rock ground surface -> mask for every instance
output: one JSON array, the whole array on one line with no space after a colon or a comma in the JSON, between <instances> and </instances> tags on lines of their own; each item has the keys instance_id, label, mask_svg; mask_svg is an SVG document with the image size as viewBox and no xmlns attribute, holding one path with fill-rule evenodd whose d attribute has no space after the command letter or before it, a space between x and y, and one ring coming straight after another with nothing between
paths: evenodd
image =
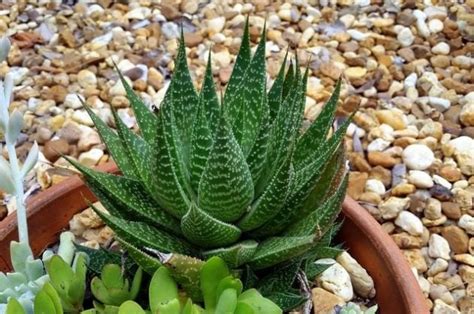
<instances>
[{"instance_id":1,"label":"rock ground surface","mask_svg":"<svg viewBox=\"0 0 474 314\"><path fill-rule=\"evenodd\" d=\"M209 48L213 51L212 63L216 82L222 86L228 81L239 45L245 16L250 15L252 44L256 43L266 17L267 23L267 69L270 80L274 78L287 47L298 48L299 62L310 69L306 102L305 117L310 121L315 119L329 96L337 79L343 75L344 85L338 113L342 116L359 109L347 133L346 144L351 167L349 194L363 205L381 224L401 249L412 267L433 313L468 313L474 306L474 43L474 1L408 0L297 0L279 5L268 0L240 1L154 1L150 0L130 1L129 5L108 0L89 1L38 1L0 3L0 33L8 35L14 44L7 61L0 65L0 76L10 71L16 75L12 108L24 112L26 125L22 139L18 144L19 155L23 158L35 139L41 146L43 155L28 183L32 189L44 189L65 179L72 173L59 153L67 154L90 166L106 162L110 157L76 95L80 96L111 126L113 106L129 127L136 129L135 120L113 67L114 61L148 105L159 105L167 88L177 49L179 26L183 24L191 73L196 82L201 83ZM370 286L353 281L364 274L347 258L330 271L344 274L346 281L336 290L313 289L314 303L322 308L332 308L348 299L348 277L356 293L370 295ZM70 228L92 246L106 243L112 234L89 209L73 219ZM0 205L0 217L6 216L15 206L0 192L5 205Z\"/></svg>"}]
</instances>

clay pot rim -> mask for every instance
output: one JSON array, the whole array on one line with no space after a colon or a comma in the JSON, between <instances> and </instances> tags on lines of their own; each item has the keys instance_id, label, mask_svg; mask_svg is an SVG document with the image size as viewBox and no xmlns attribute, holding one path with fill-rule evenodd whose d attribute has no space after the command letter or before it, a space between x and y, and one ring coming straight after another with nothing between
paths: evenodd
<instances>
[{"instance_id":1,"label":"clay pot rim","mask_svg":"<svg viewBox=\"0 0 474 314\"><path fill-rule=\"evenodd\" d=\"M413 313L420 314L429 313L425 299L413 274L407 262L399 249L390 237L367 211L351 198L347 196L343 204L344 225L339 234L352 256L368 270L375 282L375 287L377 291L376 300L383 313ZM86 199L91 200L96 199L78 176L74 176L60 183L49 188L33 196L27 201L30 237L30 241L33 251L37 255L49 245L56 241L59 233L65 229L73 215L87 207ZM9 242L17 239L16 213L13 213L0 222L0 271L6 270L10 264L9 249ZM41 226L44 230L38 231L38 226L33 227L35 221L45 221L41 218L49 214L48 209L55 211L55 215L50 219L46 219L46 223L52 226ZM96 168L101 171L114 173L118 171L116 166L112 161ZM47 233L46 239L40 237L40 232ZM61 207L66 207L63 214L59 211ZM41 238L39 243L34 242L35 238ZM70 204L60 202L67 199ZM379 273L379 268L383 270ZM74 200L70 201L71 196Z\"/></svg>"}]
</instances>

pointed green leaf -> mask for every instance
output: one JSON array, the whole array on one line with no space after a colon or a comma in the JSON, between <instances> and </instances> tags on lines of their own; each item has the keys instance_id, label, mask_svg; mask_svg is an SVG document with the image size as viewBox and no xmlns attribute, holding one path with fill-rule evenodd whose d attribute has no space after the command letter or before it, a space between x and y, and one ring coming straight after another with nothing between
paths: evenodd
<instances>
[{"instance_id":1,"label":"pointed green leaf","mask_svg":"<svg viewBox=\"0 0 474 314\"><path fill-rule=\"evenodd\" d=\"M166 94L160 110L170 107L166 109L171 110L176 120L176 125L182 126L178 131L180 135L180 139L183 145L183 150L187 153L189 152L189 148L192 128L186 126L191 126L197 111L199 97L195 90L189 71L187 62L184 38L183 32L182 32L177 56L175 62L174 74Z\"/></svg>"},{"instance_id":2,"label":"pointed green leaf","mask_svg":"<svg viewBox=\"0 0 474 314\"><path fill-rule=\"evenodd\" d=\"M127 94L127 97L134 112L139 127L142 135L149 145L156 146L157 136L157 120L155 114L148 109L148 108L140 98L133 90L125 79L117 67L118 74Z\"/></svg>"},{"instance_id":3,"label":"pointed green leaf","mask_svg":"<svg viewBox=\"0 0 474 314\"><path fill-rule=\"evenodd\" d=\"M156 184L157 196L160 200L159 204L166 209L176 217L180 218L185 214L189 206L189 200L185 194L182 184L185 184L185 179L183 172L182 163L177 161L178 153L175 149L180 149L175 145L171 146L170 144L177 143L172 141L168 142L167 138L173 135L175 129L163 120L165 120L163 110L159 112L158 141L163 144L158 146L157 155L158 156L156 165L157 169L153 173L156 177Z\"/></svg>"},{"instance_id":4,"label":"pointed green leaf","mask_svg":"<svg viewBox=\"0 0 474 314\"><path fill-rule=\"evenodd\" d=\"M336 192L324 203L316 209L311 211L308 215L301 217L296 223L289 227L285 233L286 236L303 236L315 234L317 239L321 238L329 229L339 213L341 209L341 205L345 195L347 184L347 178L339 187Z\"/></svg>"},{"instance_id":5,"label":"pointed green leaf","mask_svg":"<svg viewBox=\"0 0 474 314\"><path fill-rule=\"evenodd\" d=\"M285 291L292 286L294 282L301 265L301 260L296 260L285 265L271 272L267 275L258 281L258 291L262 293L262 295L268 295L274 292L281 292Z\"/></svg>"},{"instance_id":6,"label":"pointed green leaf","mask_svg":"<svg viewBox=\"0 0 474 314\"><path fill-rule=\"evenodd\" d=\"M224 117L221 117L221 119L207 165L204 171L199 185L198 200L200 208L214 218L227 222L231 222L236 220L243 214L252 200L253 196L253 185L251 175L244 157L240 148L233 135L231 130Z\"/></svg>"},{"instance_id":7,"label":"pointed green leaf","mask_svg":"<svg viewBox=\"0 0 474 314\"><path fill-rule=\"evenodd\" d=\"M197 302L201 301L203 297L200 288L199 290L200 278L200 271L204 264L202 260L189 256L178 254L173 254L164 261L164 265L169 269L173 277L178 284L185 290L187 295L191 298Z\"/></svg>"},{"instance_id":8,"label":"pointed green leaf","mask_svg":"<svg viewBox=\"0 0 474 314\"><path fill-rule=\"evenodd\" d=\"M238 88L238 92L236 96L230 99L226 99L225 108L236 108L230 113L226 117L231 125L236 139L240 146L245 156L248 156L257 139L262 123L266 123L266 117L268 113L266 98L266 81L265 58L265 45L266 41L264 29L257 49L244 75L241 83Z\"/></svg>"},{"instance_id":9,"label":"pointed green leaf","mask_svg":"<svg viewBox=\"0 0 474 314\"><path fill-rule=\"evenodd\" d=\"M209 154L212 147L213 138L212 137L212 132L207 119L202 98L201 103L193 128L191 151L190 169L191 175L191 184L194 191L198 191L200 179L206 166Z\"/></svg>"},{"instance_id":10,"label":"pointed green leaf","mask_svg":"<svg viewBox=\"0 0 474 314\"><path fill-rule=\"evenodd\" d=\"M162 265L159 260L144 252L129 242L123 239L119 235L114 237L119 241L121 245L138 265L146 272L151 275Z\"/></svg>"},{"instance_id":11,"label":"pointed green leaf","mask_svg":"<svg viewBox=\"0 0 474 314\"><path fill-rule=\"evenodd\" d=\"M195 253L192 247L184 240L144 223L140 222L130 221L103 213L92 205L91 207L108 226L112 228L115 233L121 238L128 242L129 242L138 247L148 247L165 252L176 252L184 254L191 254Z\"/></svg>"},{"instance_id":12,"label":"pointed green leaf","mask_svg":"<svg viewBox=\"0 0 474 314\"><path fill-rule=\"evenodd\" d=\"M71 159L64 157L84 175L87 182L91 189L105 200L111 207L111 211L118 212L123 212L124 206L137 215L146 218L146 219L166 228L178 232L177 221L164 211L152 200L150 196L145 190L140 182L125 177L96 171L88 168Z\"/></svg>"},{"instance_id":13,"label":"pointed green leaf","mask_svg":"<svg viewBox=\"0 0 474 314\"><path fill-rule=\"evenodd\" d=\"M255 229L263 225L267 221L277 214L281 207L285 204L287 195L288 195L290 182L293 170L292 171L291 157L288 157L286 162L282 165L269 184L263 194L251 207L250 211L238 222L237 226L244 232Z\"/></svg>"},{"instance_id":14,"label":"pointed green leaf","mask_svg":"<svg viewBox=\"0 0 474 314\"><path fill-rule=\"evenodd\" d=\"M283 100L283 86L285 79L285 74L286 64L288 53L288 49L285 56L278 74L268 94L268 99L269 111L270 121L273 122L277 115L280 109L281 104Z\"/></svg>"},{"instance_id":15,"label":"pointed green leaf","mask_svg":"<svg viewBox=\"0 0 474 314\"><path fill-rule=\"evenodd\" d=\"M263 117L261 128L256 140L246 160L250 170L254 184L254 186L257 184L262 174L267 156L267 154L271 124L267 112ZM264 110L269 110L266 106Z\"/></svg>"},{"instance_id":16,"label":"pointed green leaf","mask_svg":"<svg viewBox=\"0 0 474 314\"><path fill-rule=\"evenodd\" d=\"M203 107L206 114L207 120L210 127L213 132L217 129L218 123L219 123L220 111L219 101L217 95L213 78L211 63L211 50L210 50L203 84L200 95L201 105Z\"/></svg>"},{"instance_id":17,"label":"pointed green leaf","mask_svg":"<svg viewBox=\"0 0 474 314\"><path fill-rule=\"evenodd\" d=\"M290 60L289 68L288 69L283 83L282 94L282 100L285 100L287 96L288 96L294 85L295 77L295 67L292 60Z\"/></svg>"},{"instance_id":18,"label":"pointed green leaf","mask_svg":"<svg viewBox=\"0 0 474 314\"><path fill-rule=\"evenodd\" d=\"M324 143L318 154L316 159L308 165L300 170L300 172L296 172L293 180L291 186L292 191L289 197L287 198L286 203L278 213L261 227L253 232L253 234L260 237L277 234L282 231L292 222L297 218L304 216L305 208L303 204L315 187L325 168L338 151L350 120L347 120L328 141Z\"/></svg>"},{"instance_id":19,"label":"pointed green leaf","mask_svg":"<svg viewBox=\"0 0 474 314\"><path fill-rule=\"evenodd\" d=\"M282 292L276 292L265 296L279 306L285 313L295 309L299 307L305 303L307 299L301 295L300 291L296 289L288 289L288 291Z\"/></svg>"},{"instance_id":20,"label":"pointed green leaf","mask_svg":"<svg viewBox=\"0 0 474 314\"><path fill-rule=\"evenodd\" d=\"M217 256L221 258L232 268L236 268L240 266L245 264L251 260L257 249L258 243L253 240L245 240L229 247L220 248L212 250L204 251L202 252L203 258L207 259L213 256Z\"/></svg>"},{"instance_id":21,"label":"pointed green leaf","mask_svg":"<svg viewBox=\"0 0 474 314\"><path fill-rule=\"evenodd\" d=\"M275 265L284 261L300 255L304 253L314 245L314 236L306 236L302 237L273 237L266 240L259 245L256 253L250 263L251 267L258 269L268 268L269 267Z\"/></svg>"},{"instance_id":22,"label":"pointed green leaf","mask_svg":"<svg viewBox=\"0 0 474 314\"><path fill-rule=\"evenodd\" d=\"M203 247L209 248L224 246L235 242L241 236L241 231L234 225L219 221L200 209L194 204L192 204L187 214L182 218L181 225L182 232L189 241Z\"/></svg>"},{"instance_id":23,"label":"pointed green leaf","mask_svg":"<svg viewBox=\"0 0 474 314\"><path fill-rule=\"evenodd\" d=\"M237 96L239 92L238 90L241 83L244 75L246 71L250 64L251 58L250 40L249 31L249 19L247 16L246 22L244 27L244 31L242 41L232 73L227 86L225 94L224 103L226 104L231 101ZM223 110L226 110L226 115L230 115L234 116L236 114L235 111L239 108L226 106Z\"/></svg>"},{"instance_id":24,"label":"pointed green leaf","mask_svg":"<svg viewBox=\"0 0 474 314\"><path fill-rule=\"evenodd\" d=\"M340 94L341 86L341 80L339 79L331 96L323 108L317 119L313 122L309 128L300 138L297 143L297 147L295 151L295 156L296 168L298 169L305 165L313 156L313 152L319 148L325 140L333 121Z\"/></svg>"},{"instance_id":25,"label":"pointed green leaf","mask_svg":"<svg viewBox=\"0 0 474 314\"><path fill-rule=\"evenodd\" d=\"M83 102L83 107L85 108L93 122L100 136L102 141L104 142L117 165L123 174L131 178L137 178L138 174L136 170L135 166L126 148L118 135L110 128L94 113L92 109Z\"/></svg>"}]
</instances>

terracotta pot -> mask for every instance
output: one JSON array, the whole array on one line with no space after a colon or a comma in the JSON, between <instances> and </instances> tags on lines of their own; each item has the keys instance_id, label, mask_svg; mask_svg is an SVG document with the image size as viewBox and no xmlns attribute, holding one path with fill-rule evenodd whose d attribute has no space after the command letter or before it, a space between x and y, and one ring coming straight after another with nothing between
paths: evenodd
<instances>
[{"instance_id":1,"label":"terracotta pot","mask_svg":"<svg viewBox=\"0 0 474 314\"><path fill-rule=\"evenodd\" d=\"M429 313L419 286L408 265L397 246L368 212L348 196L343 203L343 213L344 223L339 235L339 239L349 251L374 279L377 292L376 301L382 314L396 314L409 313L420 314ZM77 175L32 197L27 203L30 241L35 255L39 254L50 245L56 242L61 231L66 229L72 216L87 207L86 199L92 201L96 199ZM10 267L9 243L13 240L18 240L15 213L0 222L0 271L8 271ZM110 172L118 172L116 167L112 162L98 167L99 170Z\"/></svg>"}]
</instances>

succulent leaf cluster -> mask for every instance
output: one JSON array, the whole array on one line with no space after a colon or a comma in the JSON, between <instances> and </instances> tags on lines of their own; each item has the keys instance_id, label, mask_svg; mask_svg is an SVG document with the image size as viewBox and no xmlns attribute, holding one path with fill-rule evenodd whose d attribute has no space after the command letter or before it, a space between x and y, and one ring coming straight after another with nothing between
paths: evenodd
<instances>
[{"instance_id":1,"label":"succulent leaf cluster","mask_svg":"<svg viewBox=\"0 0 474 314\"><path fill-rule=\"evenodd\" d=\"M81 263L86 261L86 255L80 252L76 253L73 242L75 236L70 232L63 232L60 237L60 242L57 254L55 254L50 250L45 251L41 259L34 259L30 246L26 243L22 242L11 242L11 259L13 267L13 272L5 273L0 273L0 313L14 314L19 313L42 313L41 308L50 308L53 301L60 300L56 288L62 289L64 280L59 281L57 273L61 273L72 271L70 264L77 265L81 260ZM63 308L68 309L68 306L61 306L61 311L57 312L44 312L47 313L62 313ZM82 303L82 299L75 303ZM83 282L85 286L85 276ZM58 306L53 304L55 308Z\"/></svg>"},{"instance_id":2,"label":"succulent leaf cluster","mask_svg":"<svg viewBox=\"0 0 474 314\"><path fill-rule=\"evenodd\" d=\"M178 286L171 273L167 267L162 266L156 270L150 282L148 291L149 299L149 311L145 311L139 304L130 299L121 303L118 307L112 308L107 313L134 313L138 314L143 313L159 314L157 313L176 314L198 314L202 313L211 314L227 313L250 314L279 314L283 312L277 305L268 299L264 298L257 290L251 289L244 291L242 282L231 274L227 266L223 260L217 257L213 257L204 263L200 271L200 288L204 297L203 307L193 303L193 300L179 293ZM85 314L90 314L101 313L94 309L82 312Z\"/></svg>"},{"instance_id":3,"label":"succulent leaf cluster","mask_svg":"<svg viewBox=\"0 0 474 314\"><path fill-rule=\"evenodd\" d=\"M96 209L97 214L114 230L116 235L144 270L151 271L159 263L145 248L201 259L219 256L232 268L268 269L276 265L311 259L318 252L327 250L319 244L328 231L332 230L344 196L347 182L342 141L350 119L331 132L341 86L340 80L318 118L302 133L302 126L308 70L302 73L297 59L287 64L287 55L271 88L267 91L265 63L265 29L252 57L250 46L248 22L245 27L241 45L232 74L223 96L218 98L209 61L200 93L196 92L188 69L183 35L179 48L173 77L164 99L157 113L151 112L119 73L140 128L140 134L134 134L114 112L117 133L101 121L91 108L84 105L123 175L116 175L99 172L86 167L73 160L69 160L83 175L87 184L108 210L109 215Z\"/></svg>"}]
</instances>

